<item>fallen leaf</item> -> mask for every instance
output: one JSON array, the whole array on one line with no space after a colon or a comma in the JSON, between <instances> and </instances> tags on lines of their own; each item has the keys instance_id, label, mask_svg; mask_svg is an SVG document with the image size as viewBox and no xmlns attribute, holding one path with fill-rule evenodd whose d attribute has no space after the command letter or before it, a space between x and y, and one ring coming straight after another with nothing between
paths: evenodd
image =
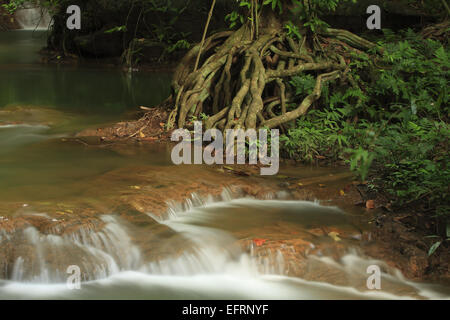
<instances>
[{"instance_id":1,"label":"fallen leaf","mask_svg":"<svg viewBox=\"0 0 450 320\"><path fill-rule=\"evenodd\" d=\"M438 249L441 244L441 241L437 241L439 242L434 243L432 247L429 249L428 256L434 255L432 254Z\"/></svg>"},{"instance_id":2,"label":"fallen leaf","mask_svg":"<svg viewBox=\"0 0 450 320\"><path fill-rule=\"evenodd\" d=\"M339 233L335 232L331 232L327 235L330 237L335 241L337 242L341 241L341 238L339 237Z\"/></svg>"},{"instance_id":3,"label":"fallen leaf","mask_svg":"<svg viewBox=\"0 0 450 320\"><path fill-rule=\"evenodd\" d=\"M268 240L264 239L253 239L253 244L254 242L256 246L261 246Z\"/></svg>"},{"instance_id":4,"label":"fallen leaf","mask_svg":"<svg viewBox=\"0 0 450 320\"><path fill-rule=\"evenodd\" d=\"M346 195L344 190L340 190L340 194L341 196L345 196Z\"/></svg>"},{"instance_id":5,"label":"fallen leaf","mask_svg":"<svg viewBox=\"0 0 450 320\"><path fill-rule=\"evenodd\" d=\"M141 131L140 133L140 137L143 138L145 138L146 137L144 133Z\"/></svg>"},{"instance_id":6,"label":"fallen leaf","mask_svg":"<svg viewBox=\"0 0 450 320\"><path fill-rule=\"evenodd\" d=\"M138 190L142 188L139 186L130 186L130 188Z\"/></svg>"},{"instance_id":7,"label":"fallen leaf","mask_svg":"<svg viewBox=\"0 0 450 320\"><path fill-rule=\"evenodd\" d=\"M375 207L375 201L373 200L368 200L366 203L366 208L369 209L374 209Z\"/></svg>"}]
</instances>

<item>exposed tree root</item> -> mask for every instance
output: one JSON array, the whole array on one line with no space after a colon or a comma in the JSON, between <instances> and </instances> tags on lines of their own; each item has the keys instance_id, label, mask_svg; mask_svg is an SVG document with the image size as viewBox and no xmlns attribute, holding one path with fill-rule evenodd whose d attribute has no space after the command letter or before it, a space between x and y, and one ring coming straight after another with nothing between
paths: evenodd
<instances>
[{"instance_id":1,"label":"exposed tree root","mask_svg":"<svg viewBox=\"0 0 450 320\"><path fill-rule=\"evenodd\" d=\"M426 39L433 39L444 42L448 41L450 32L449 33L450 24L450 20L445 20L445 21L438 24L432 25L424 29L421 33L422 37Z\"/></svg>"},{"instance_id":2,"label":"exposed tree root","mask_svg":"<svg viewBox=\"0 0 450 320\"><path fill-rule=\"evenodd\" d=\"M177 127L182 128L190 126L193 119L203 118L206 129L215 128L221 129L280 128L305 114L308 110L320 97L324 83L341 78L342 83L347 82L349 86L356 86L355 81L347 76L351 53L364 51L373 48L374 44L345 30L327 29L319 34L310 35L306 32L301 39L294 39L287 36L280 23L270 22L258 29L258 36L255 40L255 30L246 24L235 32L224 32L215 34L205 40L201 51L199 68L195 70L196 60L199 55L200 45L193 47L182 60L175 73L172 85L173 90L172 101L173 108L166 126L170 129ZM302 102L295 101L293 89L289 83L290 77L307 73L314 75L316 79L315 89Z\"/></svg>"}]
</instances>

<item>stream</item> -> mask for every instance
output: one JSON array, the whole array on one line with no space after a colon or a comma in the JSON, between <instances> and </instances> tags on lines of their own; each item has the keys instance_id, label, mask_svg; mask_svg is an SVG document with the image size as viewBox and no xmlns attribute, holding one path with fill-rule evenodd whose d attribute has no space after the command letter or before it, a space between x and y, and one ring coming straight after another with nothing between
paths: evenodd
<instances>
[{"instance_id":1,"label":"stream","mask_svg":"<svg viewBox=\"0 0 450 320\"><path fill-rule=\"evenodd\" d=\"M361 208L339 208L325 201L297 201L284 190L264 191L279 183L276 178L232 177L228 186L226 175L215 168L203 166L175 166L170 162L170 146L129 144L110 147L88 146L73 136L79 131L131 118L139 105L150 107L162 102L170 93L170 73L134 73L131 77L117 69L92 65L62 66L40 64L38 51L45 45L47 31L13 31L0 33L0 299L450 299L450 289L439 285L409 281L385 262L366 257L360 247L370 240L369 228ZM346 170L333 168L306 168L299 170L284 164L279 173L304 179L341 175ZM381 269L382 290L369 290L367 267L376 265ZM69 265L81 269L81 289L67 287ZM242 192L232 184L261 188L264 198Z\"/></svg>"}]
</instances>

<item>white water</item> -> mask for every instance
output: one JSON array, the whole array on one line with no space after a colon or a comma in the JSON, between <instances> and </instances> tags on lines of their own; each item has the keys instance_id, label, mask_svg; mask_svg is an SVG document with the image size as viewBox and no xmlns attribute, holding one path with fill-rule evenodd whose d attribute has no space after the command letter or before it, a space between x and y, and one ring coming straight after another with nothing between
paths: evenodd
<instances>
[{"instance_id":1,"label":"white water","mask_svg":"<svg viewBox=\"0 0 450 320\"><path fill-rule=\"evenodd\" d=\"M48 10L38 7L31 8L26 8L17 10L15 14L15 18L23 30L46 30L50 27L51 23L51 18Z\"/></svg>"},{"instance_id":2,"label":"white water","mask_svg":"<svg viewBox=\"0 0 450 320\"><path fill-rule=\"evenodd\" d=\"M137 270L141 264L139 249L133 245L127 233L113 216L102 216L101 221L105 223L100 231L95 231L93 227L82 227L72 233L61 236L57 226L47 234L43 234L33 227L29 227L21 231L16 232L4 238L16 243L16 248L13 259L12 280L17 282L38 283L51 283L64 282L67 277L65 268L71 265L79 265L83 271L83 277L86 281L104 278L125 270ZM32 248L32 253L28 250Z\"/></svg>"},{"instance_id":3,"label":"white water","mask_svg":"<svg viewBox=\"0 0 450 320\"><path fill-rule=\"evenodd\" d=\"M126 223L113 216L103 216L98 226L95 222L89 227L79 228L71 234L62 235L58 224L43 233L31 227L19 232L1 234L0 247L14 241L16 255L11 280L0 282L0 299L409 299L419 296L432 299L449 298L448 294L439 292L436 287L407 282L398 271L389 269L383 262L365 258L350 250L339 262L327 256L308 258L312 271L327 267L340 278L349 278L348 283L344 285L325 281L308 280L285 276L285 260L281 252L271 252L263 258L256 256L253 250L245 253L236 243L236 239L224 228L212 227L219 222L217 216L229 216L234 224L240 224L234 218L246 211L250 215L261 214L264 222L264 215L276 208L285 208L285 216L298 217L313 215L329 218L333 216L343 218L344 213L335 208L323 207L315 203L298 201L240 199L232 200L230 194L225 192L221 199L201 199L195 196L183 205L172 205L166 217L161 219L149 214L157 221L157 225L168 227L177 235L159 244L174 249L171 255L157 259L146 259L143 249L132 240L132 234ZM365 273L367 265L377 264L383 267L383 285L385 290L369 291L364 288L367 277ZM79 264L83 272L82 290L69 290L64 282L66 278L65 267ZM185 245L179 248L172 247L181 240Z\"/></svg>"}]
</instances>

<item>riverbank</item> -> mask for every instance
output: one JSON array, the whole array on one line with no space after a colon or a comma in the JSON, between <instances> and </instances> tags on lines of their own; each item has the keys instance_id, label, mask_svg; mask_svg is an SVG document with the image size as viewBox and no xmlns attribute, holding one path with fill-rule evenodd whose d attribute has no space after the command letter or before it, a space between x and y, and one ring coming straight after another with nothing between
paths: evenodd
<instances>
[{"instance_id":1,"label":"riverbank","mask_svg":"<svg viewBox=\"0 0 450 320\"><path fill-rule=\"evenodd\" d=\"M69 116L50 110L31 107L19 109L29 116L21 118L28 123L3 125L1 133L17 130L31 130L34 125L42 140L30 145L33 156L12 152L2 158L2 169L8 171L12 163L21 168L3 182L0 195L0 241L7 241L0 249L2 277L8 279L20 276L11 270L20 270L18 255L28 259L23 268L25 278L30 270L26 266L38 263L33 254L38 242L44 247L63 242L72 253L71 239L85 239L86 245L103 234L120 227L129 230L130 240L116 239L109 243L111 252L128 243L139 247L144 258L150 261L164 261L166 257L184 259L187 240L161 222L175 218L184 212L190 213L202 208L220 216L213 219L212 236L219 239L224 229L232 235L232 244L254 259L263 274L281 274L306 281L323 282L336 286L356 286L358 290L365 291L364 268L367 263L383 265L383 292L419 298L425 297L398 278L394 270L400 269L407 279L420 283L427 281L445 284L445 278L438 276L436 272L426 273L424 255L419 251L398 252L399 248L406 248L404 238L415 241L407 230L398 229L389 236L377 234L381 218L385 213L379 203L375 203L375 209L367 208L360 193L361 187L346 167L313 167L282 160L279 176L261 177L257 166L175 166L170 164L170 153L172 145L154 140L144 140L138 135L125 139L112 138L84 137L88 131L45 139L40 132L56 125ZM74 260L79 253L66 255L45 248L47 270L59 270L62 262ZM342 214L321 216L315 201L326 207L340 208ZM94 268L87 268L88 276L97 279ZM8 118L14 116L14 112L4 112L1 116ZM394 276L396 283L391 285L389 276ZM286 210L292 210L292 216L286 216ZM45 158L34 158L41 153ZM209 244L200 238L200 244ZM212 223L208 219L200 224ZM179 262L184 268L189 264ZM31 166L31 170L22 171Z\"/></svg>"},{"instance_id":2,"label":"riverbank","mask_svg":"<svg viewBox=\"0 0 450 320\"><path fill-rule=\"evenodd\" d=\"M388 201L383 194L369 193L366 184L361 184L345 165L337 165L344 170L348 170L344 180L337 179L337 184L334 176L329 177L325 176L312 181L302 180L297 181L292 177L281 175L277 183L272 186L272 192L283 190L288 192L293 199L300 200L315 200L330 201L337 206L345 209L354 208L365 211L365 215L370 227L369 233L372 240L363 249L366 254L376 259L384 260L391 266L399 269L407 278L417 281L427 280L439 283L450 283L449 263L450 259L449 252L445 249L446 243L439 254L429 256L428 252L433 243L433 238L428 238L430 226L418 228L417 223L410 219L418 219L420 213L402 209L392 210ZM121 122L111 126L84 130L76 134L77 138L87 144L96 143L107 145L138 144L147 144L154 145L170 143L170 131L165 130L164 125L167 121L168 114L167 110L155 108L150 111L144 108L143 112L147 112L146 116L135 121ZM218 166L218 170L228 172L227 180L234 176L252 177L260 169L250 166L235 166ZM295 166L300 165L291 160L282 160L282 163L294 165L291 169L295 173ZM318 163L319 167L331 167L326 161L322 164ZM252 184L247 190L253 189L257 184ZM249 194L256 195L259 191L253 191Z\"/></svg>"}]
</instances>

